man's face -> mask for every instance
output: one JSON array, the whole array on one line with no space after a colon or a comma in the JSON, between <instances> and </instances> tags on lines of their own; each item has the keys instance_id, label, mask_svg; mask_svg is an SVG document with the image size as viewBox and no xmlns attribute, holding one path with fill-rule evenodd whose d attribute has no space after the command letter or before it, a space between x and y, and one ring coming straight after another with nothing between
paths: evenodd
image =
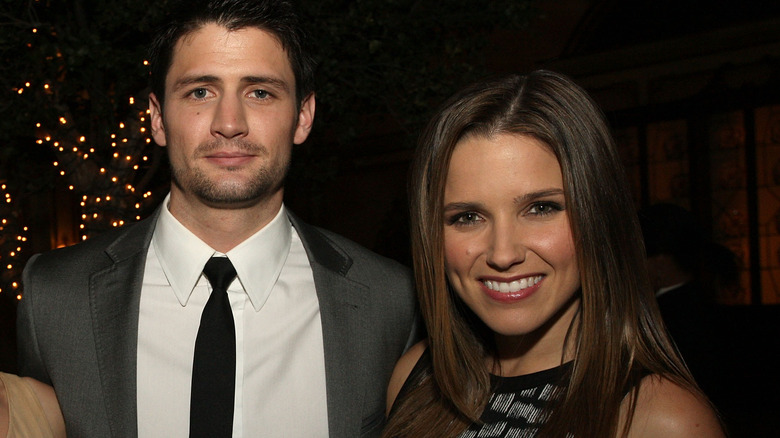
<instances>
[{"instance_id":1,"label":"man's face","mask_svg":"<svg viewBox=\"0 0 780 438\"><path fill-rule=\"evenodd\" d=\"M274 36L258 28L246 28L232 31L215 24L209 24L180 39L174 48L171 65L166 78L164 108L160 108L158 100L150 94L150 103L153 137L159 145L168 147L173 176L172 199L219 208L239 208L270 200L281 203L284 179L290 160L292 145L302 143L310 132L314 115L314 95L306 97L297 111L295 92L295 78L287 54Z\"/></svg>"}]
</instances>

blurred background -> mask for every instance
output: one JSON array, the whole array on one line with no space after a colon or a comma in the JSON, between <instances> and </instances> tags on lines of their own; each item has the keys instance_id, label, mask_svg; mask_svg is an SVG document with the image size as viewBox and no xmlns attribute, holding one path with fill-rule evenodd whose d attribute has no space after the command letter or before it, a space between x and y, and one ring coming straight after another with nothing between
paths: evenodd
<instances>
[{"instance_id":1,"label":"blurred background","mask_svg":"<svg viewBox=\"0 0 780 438\"><path fill-rule=\"evenodd\" d=\"M725 391L717 399L734 436L777 436L780 346L780 2L749 0L499 0L483 2L460 0L302 0L319 59L316 126L312 138L296 149L285 200L289 207L306 220L342 234L382 254L409 264L406 176L416 137L425 121L446 97L469 82L489 74L546 68L567 74L592 93L607 115L622 154L634 200L631 210L668 201L691 210L702 233L734 254L733 280L716 292L721 311L716 335L722 347L716 365L723 370ZM148 215L168 192L168 167L164 151L150 140L146 110L148 66L144 50L168 0L2 0L0 8L0 370L15 372L14 309L24 295L20 270L31 254L79 242L113 227L125 226Z\"/></svg>"}]
</instances>

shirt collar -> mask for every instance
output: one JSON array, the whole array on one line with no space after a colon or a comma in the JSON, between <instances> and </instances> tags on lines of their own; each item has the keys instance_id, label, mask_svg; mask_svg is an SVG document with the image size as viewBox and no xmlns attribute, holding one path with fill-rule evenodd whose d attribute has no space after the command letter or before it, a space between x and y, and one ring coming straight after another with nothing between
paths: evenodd
<instances>
[{"instance_id":1,"label":"shirt collar","mask_svg":"<svg viewBox=\"0 0 780 438\"><path fill-rule=\"evenodd\" d=\"M267 300L280 274L289 253L292 235L292 226L287 216L285 207L283 205L272 221L226 254L235 267L238 279L256 311L260 310ZM201 276L203 267L210 257L219 253L197 237L176 219L168 210L169 194L163 202L163 206L151 241L164 273L180 304L185 307L190 296Z\"/></svg>"},{"instance_id":2,"label":"shirt collar","mask_svg":"<svg viewBox=\"0 0 780 438\"><path fill-rule=\"evenodd\" d=\"M684 282L679 283L665 287L662 287L657 290L655 295L658 297L678 288L682 287L684 285L688 283L684 281Z\"/></svg>"}]
</instances>

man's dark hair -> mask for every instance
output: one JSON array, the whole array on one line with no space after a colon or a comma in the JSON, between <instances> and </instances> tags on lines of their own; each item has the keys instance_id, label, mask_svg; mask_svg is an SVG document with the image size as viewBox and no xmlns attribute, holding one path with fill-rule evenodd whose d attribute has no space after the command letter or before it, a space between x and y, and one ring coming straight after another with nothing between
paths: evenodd
<instances>
[{"instance_id":1,"label":"man's dark hair","mask_svg":"<svg viewBox=\"0 0 780 438\"><path fill-rule=\"evenodd\" d=\"M173 49L181 38L211 23L215 23L232 31L247 28L258 28L275 36L287 53L295 78L296 100L298 104L313 91L315 62L310 50L309 38L303 26L302 21L291 0L180 0L174 6L167 22L158 30L150 49L149 58L151 65L151 88L161 106L164 105L165 81L172 62Z\"/></svg>"}]
</instances>

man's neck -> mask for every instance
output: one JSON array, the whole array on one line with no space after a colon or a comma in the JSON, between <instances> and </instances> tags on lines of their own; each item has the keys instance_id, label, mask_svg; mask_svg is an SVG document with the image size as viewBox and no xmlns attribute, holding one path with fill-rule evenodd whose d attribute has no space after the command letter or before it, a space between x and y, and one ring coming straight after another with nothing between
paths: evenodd
<instances>
[{"instance_id":1,"label":"man's neck","mask_svg":"<svg viewBox=\"0 0 780 438\"><path fill-rule=\"evenodd\" d=\"M208 205L173 188L171 189L170 203L166 206L174 217L189 230L204 242L217 251L226 253L264 227L277 215L282 204L282 190L270 197L249 205L233 208L219 208Z\"/></svg>"}]
</instances>

